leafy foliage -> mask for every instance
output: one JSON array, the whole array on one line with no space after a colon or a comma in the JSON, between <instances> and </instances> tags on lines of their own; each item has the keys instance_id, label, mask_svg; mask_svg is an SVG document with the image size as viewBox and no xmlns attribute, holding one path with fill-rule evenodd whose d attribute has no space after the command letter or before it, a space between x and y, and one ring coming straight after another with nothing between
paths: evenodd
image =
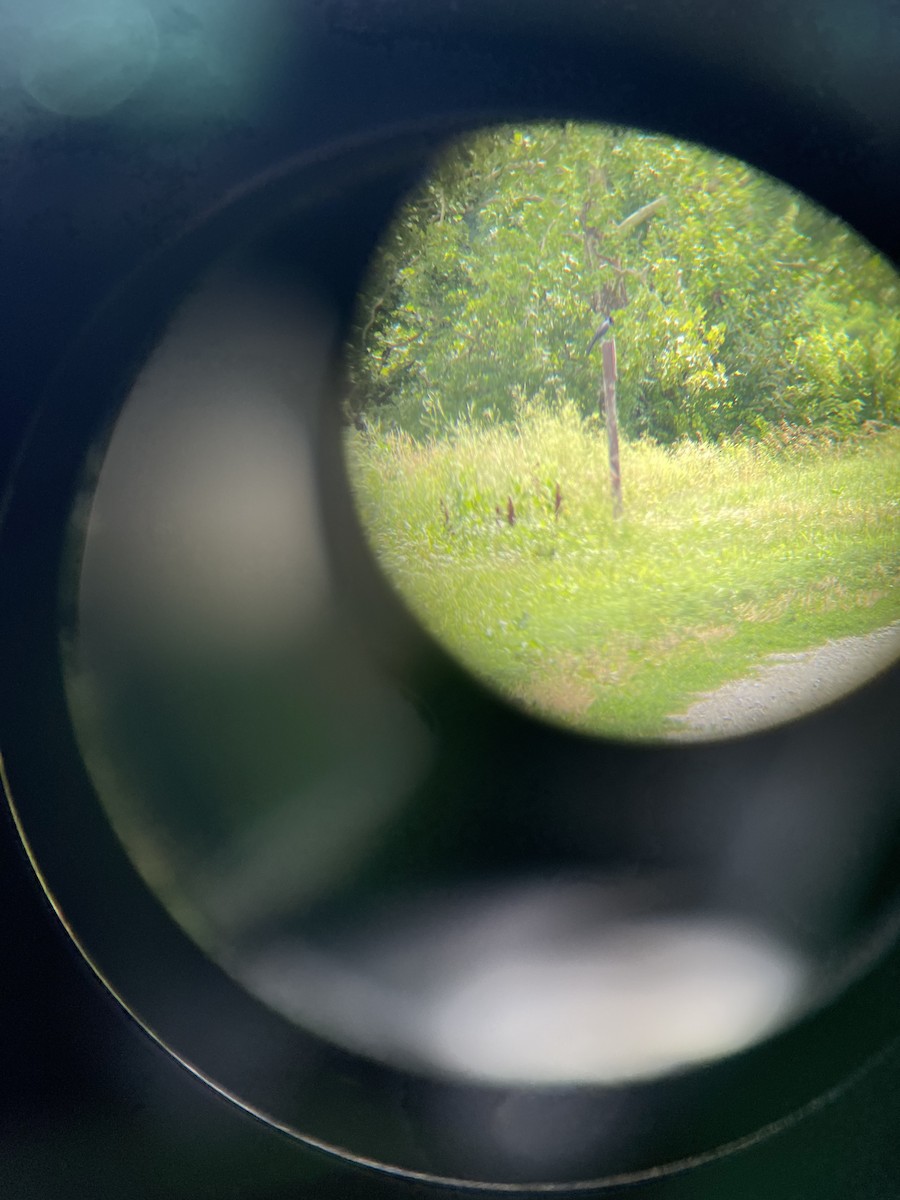
<instances>
[{"instance_id":1,"label":"leafy foliage","mask_svg":"<svg viewBox=\"0 0 900 1200\"><path fill-rule=\"evenodd\" d=\"M619 363L619 414L624 434L666 441L760 435L781 422L821 427L840 437L866 420L893 422L900 417L900 282L892 267L846 227L785 187L737 161L666 137L571 123L524 130L501 127L462 141L443 157L422 190L404 206L388 234L362 297L350 353L350 408L366 420L422 437L439 436L468 421L511 421L522 402L573 403L582 415L597 409L600 356L585 354L592 335L605 315L613 313Z\"/></svg>"}]
</instances>

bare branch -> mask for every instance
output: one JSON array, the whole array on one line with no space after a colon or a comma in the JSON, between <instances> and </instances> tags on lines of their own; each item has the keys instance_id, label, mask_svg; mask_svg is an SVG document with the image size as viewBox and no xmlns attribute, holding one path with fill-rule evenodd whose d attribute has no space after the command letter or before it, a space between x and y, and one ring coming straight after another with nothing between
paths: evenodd
<instances>
[{"instance_id":1,"label":"bare branch","mask_svg":"<svg viewBox=\"0 0 900 1200\"><path fill-rule=\"evenodd\" d=\"M649 219L659 211L667 201L667 197L663 195L632 213L615 227L617 232L624 233L636 227Z\"/></svg>"}]
</instances>

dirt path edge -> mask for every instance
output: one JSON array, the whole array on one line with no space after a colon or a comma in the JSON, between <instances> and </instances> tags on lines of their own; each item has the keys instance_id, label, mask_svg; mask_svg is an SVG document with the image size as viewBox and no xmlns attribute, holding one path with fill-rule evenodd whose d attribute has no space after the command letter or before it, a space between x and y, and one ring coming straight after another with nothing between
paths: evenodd
<instances>
[{"instance_id":1,"label":"dirt path edge","mask_svg":"<svg viewBox=\"0 0 900 1200\"><path fill-rule=\"evenodd\" d=\"M796 718L840 698L875 676L900 656L900 625L900 621L872 633L836 639L812 650L770 655L748 676L728 683L709 693L702 694L683 712L667 718L675 727L665 734L668 741L698 741L747 734Z\"/></svg>"}]
</instances>

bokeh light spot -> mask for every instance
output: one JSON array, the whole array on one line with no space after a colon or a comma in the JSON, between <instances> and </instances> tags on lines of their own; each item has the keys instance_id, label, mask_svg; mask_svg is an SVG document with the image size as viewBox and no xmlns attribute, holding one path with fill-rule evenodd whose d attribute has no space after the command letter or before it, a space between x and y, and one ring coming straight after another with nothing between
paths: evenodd
<instances>
[{"instance_id":1,"label":"bokeh light spot","mask_svg":"<svg viewBox=\"0 0 900 1200\"><path fill-rule=\"evenodd\" d=\"M58 115L79 118L98 117L117 108L149 80L157 63L160 41L154 19L143 6L127 3L89 7L79 6L61 19L46 22L35 34L32 48L22 67L21 80L26 92L42 107Z\"/></svg>"}]
</instances>

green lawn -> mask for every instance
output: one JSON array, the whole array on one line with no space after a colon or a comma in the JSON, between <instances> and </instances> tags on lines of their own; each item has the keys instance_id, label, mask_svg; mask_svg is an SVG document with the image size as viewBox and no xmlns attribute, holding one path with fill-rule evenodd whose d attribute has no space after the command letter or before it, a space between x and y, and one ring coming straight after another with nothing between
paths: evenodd
<instances>
[{"instance_id":1,"label":"green lawn","mask_svg":"<svg viewBox=\"0 0 900 1200\"><path fill-rule=\"evenodd\" d=\"M597 424L566 410L555 414L534 410L517 425L460 431L454 438L422 446L402 437L348 434L348 465L365 526L387 574L422 621L468 667L520 703L585 730L625 736L661 736L696 694L743 675L770 652L809 649L831 638L879 629L900 617L900 431L896 428L838 448L794 440L786 451L772 446L683 444L670 449L643 443L623 445L621 454L625 512L618 523L611 516L605 434ZM515 525L508 523L508 499L515 509ZM563 501L555 515L557 484Z\"/></svg>"}]
</instances>

